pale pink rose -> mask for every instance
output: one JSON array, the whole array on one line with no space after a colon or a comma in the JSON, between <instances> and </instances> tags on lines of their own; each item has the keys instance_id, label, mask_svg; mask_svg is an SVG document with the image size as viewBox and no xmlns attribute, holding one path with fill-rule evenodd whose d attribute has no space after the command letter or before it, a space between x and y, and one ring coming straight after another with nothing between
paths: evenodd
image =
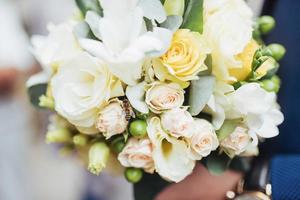
<instances>
[{"instance_id":1,"label":"pale pink rose","mask_svg":"<svg viewBox=\"0 0 300 200\"><path fill-rule=\"evenodd\" d=\"M183 105L184 99L184 91L178 84L174 83L167 84L165 83L158 82L154 82L147 91L146 93L146 97L145 101L149 107L152 112L156 113L160 113L164 111L176 108L178 108Z\"/></svg>"},{"instance_id":2,"label":"pale pink rose","mask_svg":"<svg viewBox=\"0 0 300 200\"><path fill-rule=\"evenodd\" d=\"M126 129L128 124L128 122L126 119L126 115L123 109L122 104L121 102L116 100L117 101L113 101L108 105L101 110L98 118L96 124L97 129L103 134L106 138L107 139L115 135L123 133Z\"/></svg>"},{"instance_id":3,"label":"pale pink rose","mask_svg":"<svg viewBox=\"0 0 300 200\"><path fill-rule=\"evenodd\" d=\"M222 141L220 145L221 145L222 149L224 149L226 153L230 155L232 157L235 155L239 155L247 150L248 147L251 143L251 138L249 134L248 133L248 129L244 127L240 126L238 126L234 131L233 133L232 133L226 138Z\"/></svg>"},{"instance_id":4,"label":"pale pink rose","mask_svg":"<svg viewBox=\"0 0 300 200\"><path fill-rule=\"evenodd\" d=\"M149 139L142 139L130 138L128 142L120 154L118 155L118 159L123 166L126 167L143 168L146 172L151 173L155 172L154 171L154 162L152 156L152 145Z\"/></svg>"},{"instance_id":5,"label":"pale pink rose","mask_svg":"<svg viewBox=\"0 0 300 200\"><path fill-rule=\"evenodd\" d=\"M205 120L201 119L195 119L194 124L194 132L192 136L188 141L190 148L190 154L193 159L198 160L202 159L202 157L206 157L207 156L213 151L217 149L219 145L219 142L217 136L213 127L212 124Z\"/></svg>"},{"instance_id":6,"label":"pale pink rose","mask_svg":"<svg viewBox=\"0 0 300 200\"><path fill-rule=\"evenodd\" d=\"M174 137L178 138L180 137L184 137L188 138L192 136L193 132L193 118L190 114L189 112L184 109L177 108L166 112L162 114L161 119L162 126L168 133Z\"/></svg>"}]
</instances>

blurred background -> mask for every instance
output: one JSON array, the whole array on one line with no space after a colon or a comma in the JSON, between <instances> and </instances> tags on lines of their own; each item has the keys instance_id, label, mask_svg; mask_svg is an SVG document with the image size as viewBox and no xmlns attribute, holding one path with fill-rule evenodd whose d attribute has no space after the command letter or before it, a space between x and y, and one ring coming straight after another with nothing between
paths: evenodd
<instances>
[{"instance_id":1,"label":"blurred background","mask_svg":"<svg viewBox=\"0 0 300 200\"><path fill-rule=\"evenodd\" d=\"M63 200L91 200L95 199L100 200L132 200L132 194L131 186L123 178L113 177L106 174L96 177L91 175L73 157L63 157L56 146L45 144L45 134L48 121L48 114L43 111L38 111L30 105L26 92L25 83L30 75L40 70L39 66L29 51L30 47L30 37L34 34L47 35L47 24L50 22L57 24L64 21L72 16L76 11L74 0L0 0L0 125L0 200L52 200L56 199Z\"/></svg>"}]
</instances>

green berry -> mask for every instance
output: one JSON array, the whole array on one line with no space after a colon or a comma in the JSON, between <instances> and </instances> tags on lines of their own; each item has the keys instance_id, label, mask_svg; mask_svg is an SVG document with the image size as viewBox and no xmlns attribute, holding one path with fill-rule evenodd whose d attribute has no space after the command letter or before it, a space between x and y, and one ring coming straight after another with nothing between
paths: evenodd
<instances>
[{"instance_id":1,"label":"green berry","mask_svg":"<svg viewBox=\"0 0 300 200\"><path fill-rule=\"evenodd\" d=\"M141 169L135 168L127 168L125 171L125 178L126 178L128 182L135 183L139 182L142 179L143 175L143 171Z\"/></svg>"},{"instance_id":2,"label":"green berry","mask_svg":"<svg viewBox=\"0 0 300 200\"><path fill-rule=\"evenodd\" d=\"M264 80L260 83L262 88L263 88L267 91L269 92L273 92L277 93L279 91L280 87L280 79L276 76L274 76L270 79Z\"/></svg>"},{"instance_id":3,"label":"green berry","mask_svg":"<svg viewBox=\"0 0 300 200\"><path fill-rule=\"evenodd\" d=\"M286 51L285 47L279 44L272 44L268 45L268 50L269 48L272 53L272 57L277 61L281 60L284 56L286 52Z\"/></svg>"},{"instance_id":4,"label":"green berry","mask_svg":"<svg viewBox=\"0 0 300 200\"><path fill-rule=\"evenodd\" d=\"M116 153L120 153L123 149L125 146L125 142L123 137L119 137L115 139L114 139L111 144L112 150Z\"/></svg>"},{"instance_id":5,"label":"green berry","mask_svg":"<svg viewBox=\"0 0 300 200\"><path fill-rule=\"evenodd\" d=\"M146 121L142 120L136 120L131 123L130 123L129 127L129 131L131 135L137 138L142 138L146 136L147 134L147 125Z\"/></svg>"},{"instance_id":6,"label":"green berry","mask_svg":"<svg viewBox=\"0 0 300 200\"><path fill-rule=\"evenodd\" d=\"M259 28L262 34L267 34L273 30L276 24L276 23L273 17L269 16L263 16L258 19Z\"/></svg>"}]
</instances>

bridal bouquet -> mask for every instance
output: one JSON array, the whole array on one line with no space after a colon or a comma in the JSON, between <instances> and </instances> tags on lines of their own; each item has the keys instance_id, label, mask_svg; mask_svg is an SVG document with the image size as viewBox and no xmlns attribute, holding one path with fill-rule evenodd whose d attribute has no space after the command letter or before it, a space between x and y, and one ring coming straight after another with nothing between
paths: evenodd
<instances>
[{"instance_id":1,"label":"bridal bouquet","mask_svg":"<svg viewBox=\"0 0 300 200\"><path fill-rule=\"evenodd\" d=\"M137 183L147 174L156 174L170 182L180 182L190 174L198 161L204 163L208 170L215 174L222 173L233 159L258 155L258 144L266 138L277 136L279 132L277 126L283 122L283 116L276 101L276 95L280 86L280 80L275 74L279 66L278 61L284 56L285 48L278 44L265 45L261 37L273 29L275 22L272 17L264 16L255 20L251 10L243 0L76 0L79 12L63 24L49 26L49 36L34 36L32 40L32 51L43 68L42 72L32 77L27 83L32 103L38 106L53 111L46 138L47 143L58 143L64 150L69 149L77 155L91 173L98 175L105 168L109 170L124 170L125 176L129 182Z\"/></svg>"}]
</instances>

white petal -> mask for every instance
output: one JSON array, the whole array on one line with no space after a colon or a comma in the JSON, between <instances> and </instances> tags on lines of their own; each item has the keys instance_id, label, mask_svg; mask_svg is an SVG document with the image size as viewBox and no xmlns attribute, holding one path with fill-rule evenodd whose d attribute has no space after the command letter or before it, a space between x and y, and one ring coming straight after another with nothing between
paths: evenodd
<instances>
[{"instance_id":1,"label":"white petal","mask_svg":"<svg viewBox=\"0 0 300 200\"><path fill-rule=\"evenodd\" d=\"M195 163L189 156L189 151L187 146L184 141L173 138L168 136L163 130L161 126L159 118L154 117L150 121L148 125L148 134L151 141L153 145L153 159L155 164L155 168L159 175L166 179L171 181L178 182L182 181L185 177L192 173Z\"/></svg>"},{"instance_id":2,"label":"white petal","mask_svg":"<svg viewBox=\"0 0 300 200\"><path fill-rule=\"evenodd\" d=\"M147 104L145 102L145 87L146 83L142 82L143 83L140 83L135 86L128 86L126 90L126 95L128 99L133 107L134 108L138 111L142 113L148 113L149 111Z\"/></svg>"},{"instance_id":3,"label":"white petal","mask_svg":"<svg viewBox=\"0 0 300 200\"><path fill-rule=\"evenodd\" d=\"M99 30L99 23L101 18L97 13L92 11L88 11L86 15L85 20L87 22L95 36L99 39L101 40L102 39L101 34Z\"/></svg>"}]
</instances>

